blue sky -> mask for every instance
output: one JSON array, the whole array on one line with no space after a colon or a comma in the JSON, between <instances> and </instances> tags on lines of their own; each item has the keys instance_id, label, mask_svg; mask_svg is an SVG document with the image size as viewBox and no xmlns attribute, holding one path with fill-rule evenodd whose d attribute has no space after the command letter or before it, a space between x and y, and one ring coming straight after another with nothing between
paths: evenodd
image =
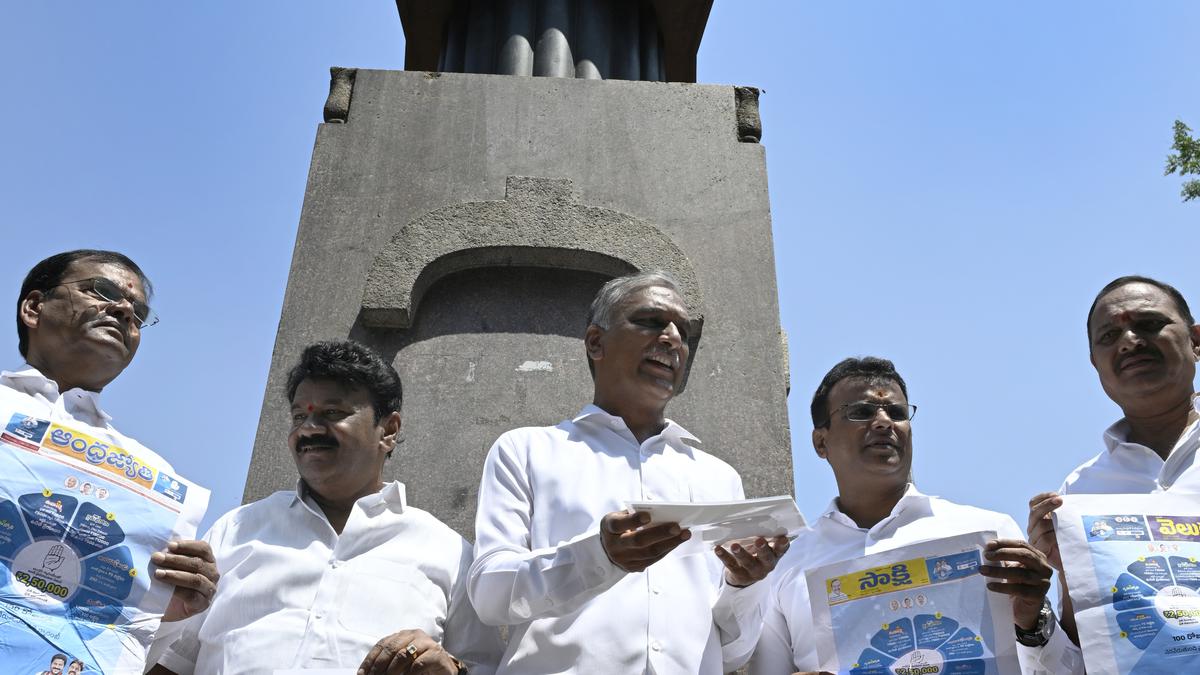
<instances>
[{"instance_id":1,"label":"blue sky","mask_svg":"<svg viewBox=\"0 0 1200 675\"><path fill-rule=\"evenodd\" d=\"M782 319L791 344L791 420L798 503L809 518L818 515L835 491L831 473L811 452L807 407L812 390L829 366L847 355L877 354L895 360L920 411L914 422L915 474L924 491L1013 514L1023 524L1026 498L1058 484L1071 468L1100 450L1100 431L1119 416L1088 363L1083 316L1096 290L1116 275L1141 273L1169 280L1200 306L1200 275L1192 242L1200 232L1200 203L1180 203L1179 178L1161 176L1176 117L1200 130L1200 99L1194 47L1200 4L1189 1L1134 3L1101 0L1062 2L754 2L717 0L699 53L700 82L761 86ZM207 523L239 502L255 433L315 135L332 65L402 69L404 37L392 2L310 0L88 3L47 1L7 4L0 13L0 63L5 63L5 129L0 134L0 230L9 246L0 282L15 297L25 271L44 255L82 246L118 249L137 259L155 281L161 324L146 331L137 360L104 396L121 429L170 457L182 474L214 489ZM15 331L0 331L0 364L18 364Z\"/></svg>"}]
</instances>

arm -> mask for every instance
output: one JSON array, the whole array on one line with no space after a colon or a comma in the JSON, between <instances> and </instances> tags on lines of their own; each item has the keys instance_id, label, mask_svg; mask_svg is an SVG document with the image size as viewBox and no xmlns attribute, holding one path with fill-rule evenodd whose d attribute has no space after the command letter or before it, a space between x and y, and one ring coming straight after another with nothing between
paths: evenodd
<instances>
[{"instance_id":1,"label":"arm","mask_svg":"<svg viewBox=\"0 0 1200 675\"><path fill-rule=\"evenodd\" d=\"M742 540L714 548L714 554L721 564L720 591L712 609L713 620L720 636L724 666L727 673L740 668L749 660L759 639L763 624L763 605L767 592L768 583L760 583L775 567L779 559L787 550L789 543L786 537L776 537L770 541L763 537L758 537L750 541ZM744 491L739 475L730 467L729 490L732 500L744 499Z\"/></svg>"},{"instance_id":2,"label":"arm","mask_svg":"<svg viewBox=\"0 0 1200 675\"><path fill-rule=\"evenodd\" d=\"M776 675L795 672L796 667L794 661L790 635L787 619L779 605L778 595L774 588L768 592L763 605L763 621L761 633L748 666L748 675Z\"/></svg>"},{"instance_id":3,"label":"arm","mask_svg":"<svg viewBox=\"0 0 1200 675\"><path fill-rule=\"evenodd\" d=\"M1061 594L1061 601L1059 611L1059 624L1074 645L1078 645L1079 641L1073 608L1070 598L1054 527L1052 514L1062 503L1062 498L1058 493L1048 492L1036 495L1029 501L1030 511L1027 528L1030 543L1045 555L1051 564L1058 572L1058 578Z\"/></svg>"},{"instance_id":4,"label":"arm","mask_svg":"<svg viewBox=\"0 0 1200 675\"><path fill-rule=\"evenodd\" d=\"M463 540L463 550L459 570L452 588L447 617L445 622L443 643L446 650L466 664L471 675L493 675L505 650L497 629L482 624L467 595L467 574L473 559L472 548Z\"/></svg>"},{"instance_id":5,"label":"arm","mask_svg":"<svg viewBox=\"0 0 1200 675\"><path fill-rule=\"evenodd\" d=\"M161 655L156 665L148 671L148 675L190 675L194 672L200 651L199 631L207 614L201 614L185 622L181 633L178 637Z\"/></svg>"},{"instance_id":6,"label":"arm","mask_svg":"<svg viewBox=\"0 0 1200 675\"><path fill-rule=\"evenodd\" d=\"M510 446L511 436L502 436L491 449L486 460L480 486L476 524L475 560L468 573L467 586L470 599L482 621L490 625L508 625L522 623L538 618L564 615L572 612L623 578L625 571L612 564L605 553L598 528L553 547L530 550L533 501L522 450Z\"/></svg>"},{"instance_id":7,"label":"arm","mask_svg":"<svg viewBox=\"0 0 1200 675\"><path fill-rule=\"evenodd\" d=\"M990 590L1011 596L1015 624L1027 631L1035 630L1040 621L1053 570L1044 553L1022 539L1020 530L1011 519L1007 518L998 529L1001 539L989 543L985 553L986 563L979 571L994 580L988 584ZM1017 645L1022 672L1032 675L1082 675L1084 671L1081 652L1066 636L1063 631L1052 629L1047 643L1040 646Z\"/></svg>"}]
</instances>

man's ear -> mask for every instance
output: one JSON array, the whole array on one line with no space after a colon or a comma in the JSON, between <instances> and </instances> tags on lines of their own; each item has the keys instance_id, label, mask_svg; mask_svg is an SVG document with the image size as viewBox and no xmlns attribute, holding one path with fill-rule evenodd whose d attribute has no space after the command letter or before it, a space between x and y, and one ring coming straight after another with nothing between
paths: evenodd
<instances>
[{"instance_id":1,"label":"man's ear","mask_svg":"<svg viewBox=\"0 0 1200 675\"><path fill-rule=\"evenodd\" d=\"M812 432L812 443L817 456L823 459L827 459L826 434L828 430L824 428L814 428Z\"/></svg>"},{"instance_id":2,"label":"man's ear","mask_svg":"<svg viewBox=\"0 0 1200 675\"><path fill-rule=\"evenodd\" d=\"M33 290L28 293L19 305L18 318L26 327L31 329L36 328L40 320L40 315L42 306L45 296L44 292L37 290Z\"/></svg>"},{"instance_id":3,"label":"man's ear","mask_svg":"<svg viewBox=\"0 0 1200 675\"><path fill-rule=\"evenodd\" d=\"M384 434L380 440L381 449L387 452L391 452L397 444L402 424L402 419L399 411L394 411L381 419L380 424L383 428Z\"/></svg>"},{"instance_id":4,"label":"man's ear","mask_svg":"<svg viewBox=\"0 0 1200 675\"><path fill-rule=\"evenodd\" d=\"M1194 359L1200 362L1200 324L1191 326L1190 331L1192 342L1192 348Z\"/></svg>"},{"instance_id":5,"label":"man's ear","mask_svg":"<svg viewBox=\"0 0 1200 675\"><path fill-rule=\"evenodd\" d=\"M588 327L584 337L585 346L585 350L587 354L592 361L597 361L602 359L604 354L603 338L605 331L599 325L593 324Z\"/></svg>"}]
</instances>

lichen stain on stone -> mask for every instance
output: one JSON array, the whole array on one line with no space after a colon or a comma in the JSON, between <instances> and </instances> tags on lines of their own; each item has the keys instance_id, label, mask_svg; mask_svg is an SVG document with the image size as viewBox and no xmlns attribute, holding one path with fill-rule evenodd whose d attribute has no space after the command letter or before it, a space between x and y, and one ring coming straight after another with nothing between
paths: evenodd
<instances>
[{"instance_id":1,"label":"lichen stain on stone","mask_svg":"<svg viewBox=\"0 0 1200 675\"><path fill-rule=\"evenodd\" d=\"M514 369L518 372L553 372L553 367L551 363L547 361L526 361Z\"/></svg>"}]
</instances>

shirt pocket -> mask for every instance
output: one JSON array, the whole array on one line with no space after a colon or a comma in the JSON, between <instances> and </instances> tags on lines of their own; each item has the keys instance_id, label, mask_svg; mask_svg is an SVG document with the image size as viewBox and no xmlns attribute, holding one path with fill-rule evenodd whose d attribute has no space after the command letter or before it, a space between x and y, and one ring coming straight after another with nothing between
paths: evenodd
<instances>
[{"instance_id":1,"label":"shirt pocket","mask_svg":"<svg viewBox=\"0 0 1200 675\"><path fill-rule=\"evenodd\" d=\"M402 630L420 629L440 642L448 603L446 593L417 568L408 563L382 560L355 561L348 566L339 586L338 611L338 623L348 630L372 636L376 640Z\"/></svg>"}]
</instances>

